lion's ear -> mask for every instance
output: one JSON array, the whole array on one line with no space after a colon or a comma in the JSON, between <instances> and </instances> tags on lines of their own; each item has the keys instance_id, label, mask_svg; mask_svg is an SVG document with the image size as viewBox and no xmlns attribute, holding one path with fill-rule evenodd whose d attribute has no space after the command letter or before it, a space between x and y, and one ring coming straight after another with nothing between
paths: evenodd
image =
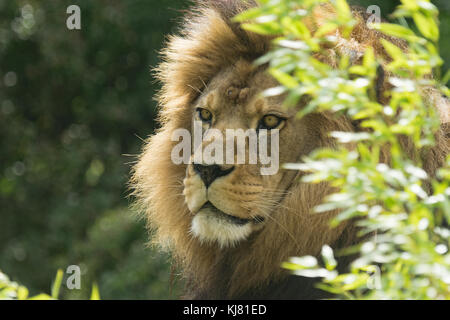
<instances>
[{"instance_id":1,"label":"lion's ear","mask_svg":"<svg viewBox=\"0 0 450 320\"><path fill-rule=\"evenodd\" d=\"M337 31L336 33L336 41L334 46L326 49L324 53L317 54L313 56L322 62L326 63L335 68L338 67L341 57L348 57L350 65L354 65L361 64L364 54L366 50L366 46L362 44L353 38L348 39L341 37ZM382 104L387 103L387 98L383 94L389 85L386 81L384 66L378 65L375 83L375 89L377 101Z\"/></svg>"},{"instance_id":2,"label":"lion's ear","mask_svg":"<svg viewBox=\"0 0 450 320\"><path fill-rule=\"evenodd\" d=\"M422 95L425 99L425 102L435 107L442 123L447 136L450 137L450 99L446 96L441 93L441 91L433 87L427 87L422 88Z\"/></svg>"}]
</instances>

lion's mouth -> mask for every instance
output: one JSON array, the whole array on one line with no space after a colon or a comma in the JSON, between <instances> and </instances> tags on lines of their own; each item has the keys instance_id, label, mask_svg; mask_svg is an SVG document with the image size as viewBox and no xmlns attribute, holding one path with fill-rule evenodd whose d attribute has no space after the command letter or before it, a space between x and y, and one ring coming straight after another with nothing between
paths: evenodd
<instances>
[{"instance_id":1,"label":"lion's mouth","mask_svg":"<svg viewBox=\"0 0 450 320\"><path fill-rule=\"evenodd\" d=\"M207 209L208 209L216 214L222 218L234 224L239 225L244 225L248 223L252 222L256 224L258 223L262 223L264 221L264 217L258 216L251 219L240 218L232 215L227 214L215 207L211 202L207 201L201 208L200 210Z\"/></svg>"}]
</instances>

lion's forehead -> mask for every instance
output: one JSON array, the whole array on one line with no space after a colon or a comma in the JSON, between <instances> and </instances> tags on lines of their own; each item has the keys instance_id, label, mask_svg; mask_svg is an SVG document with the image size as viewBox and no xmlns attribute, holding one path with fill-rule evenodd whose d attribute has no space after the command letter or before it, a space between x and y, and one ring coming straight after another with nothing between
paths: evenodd
<instances>
[{"instance_id":1,"label":"lion's forehead","mask_svg":"<svg viewBox=\"0 0 450 320\"><path fill-rule=\"evenodd\" d=\"M242 67L243 61L236 65L226 68L215 76L207 86L197 101L194 105L196 107L205 107L218 114L224 113L227 118L231 115L235 115L241 118L257 118L271 110L277 110L287 112L281 107L284 96L272 97L268 98L261 95L264 90L275 87L278 83L263 69L255 69L249 62L248 65L252 67L252 72Z\"/></svg>"}]
</instances>

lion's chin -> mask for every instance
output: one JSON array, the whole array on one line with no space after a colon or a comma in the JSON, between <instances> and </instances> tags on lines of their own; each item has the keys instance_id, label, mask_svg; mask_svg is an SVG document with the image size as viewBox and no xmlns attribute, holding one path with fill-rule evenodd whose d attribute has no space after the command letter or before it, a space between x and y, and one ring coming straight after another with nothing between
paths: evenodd
<instances>
[{"instance_id":1,"label":"lion's chin","mask_svg":"<svg viewBox=\"0 0 450 320\"><path fill-rule=\"evenodd\" d=\"M236 220L212 207L206 206L199 211L192 220L191 229L192 234L198 238L202 242L212 243L215 242L222 248L234 246L241 241L246 239L253 231L251 220L240 219Z\"/></svg>"}]
</instances>

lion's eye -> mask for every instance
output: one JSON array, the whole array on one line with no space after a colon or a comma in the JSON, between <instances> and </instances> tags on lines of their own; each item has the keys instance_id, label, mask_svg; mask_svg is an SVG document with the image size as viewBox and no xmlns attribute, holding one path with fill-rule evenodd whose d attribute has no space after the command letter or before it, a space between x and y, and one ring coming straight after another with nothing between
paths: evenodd
<instances>
[{"instance_id":1,"label":"lion's eye","mask_svg":"<svg viewBox=\"0 0 450 320\"><path fill-rule=\"evenodd\" d=\"M260 123L259 128L264 129L273 129L279 126L279 125L285 120L275 115L266 115L261 119Z\"/></svg>"},{"instance_id":2,"label":"lion's eye","mask_svg":"<svg viewBox=\"0 0 450 320\"><path fill-rule=\"evenodd\" d=\"M208 110L203 108L198 108L197 111L201 120L207 122L211 121L212 117L212 113Z\"/></svg>"}]
</instances>

